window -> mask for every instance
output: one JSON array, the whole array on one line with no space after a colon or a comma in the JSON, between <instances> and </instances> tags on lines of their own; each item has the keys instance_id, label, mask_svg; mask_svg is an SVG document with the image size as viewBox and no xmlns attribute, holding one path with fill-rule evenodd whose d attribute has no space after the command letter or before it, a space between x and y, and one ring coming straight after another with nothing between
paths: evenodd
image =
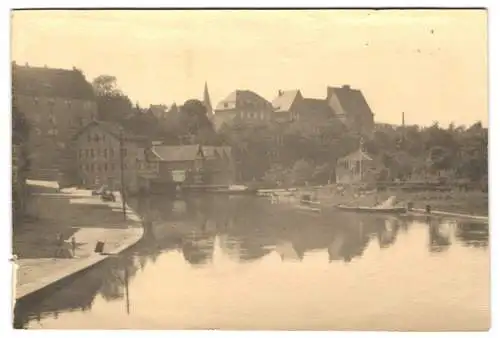
<instances>
[{"instance_id":1,"label":"window","mask_svg":"<svg viewBox=\"0 0 500 338\"><path fill-rule=\"evenodd\" d=\"M106 162L104 165L104 171L106 172L108 170L108 166Z\"/></svg>"},{"instance_id":2,"label":"window","mask_svg":"<svg viewBox=\"0 0 500 338\"><path fill-rule=\"evenodd\" d=\"M83 154L84 152L81 148L79 151L79 157L80 159L83 158Z\"/></svg>"},{"instance_id":3,"label":"window","mask_svg":"<svg viewBox=\"0 0 500 338\"><path fill-rule=\"evenodd\" d=\"M90 154L91 158L94 158L94 149L90 149Z\"/></svg>"},{"instance_id":4,"label":"window","mask_svg":"<svg viewBox=\"0 0 500 338\"><path fill-rule=\"evenodd\" d=\"M93 172L94 170L94 164L92 164L94 163L90 164L90 171Z\"/></svg>"},{"instance_id":5,"label":"window","mask_svg":"<svg viewBox=\"0 0 500 338\"><path fill-rule=\"evenodd\" d=\"M228 107L228 103L226 101L224 104L224 108L227 108Z\"/></svg>"},{"instance_id":6,"label":"window","mask_svg":"<svg viewBox=\"0 0 500 338\"><path fill-rule=\"evenodd\" d=\"M102 135L102 141L104 142L106 139L105 135Z\"/></svg>"},{"instance_id":7,"label":"window","mask_svg":"<svg viewBox=\"0 0 500 338\"><path fill-rule=\"evenodd\" d=\"M115 165L113 162L111 165L111 170L114 171L115 169Z\"/></svg>"},{"instance_id":8,"label":"window","mask_svg":"<svg viewBox=\"0 0 500 338\"><path fill-rule=\"evenodd\" d=\"M88 158L89 156L89 149L85 149L85 157Z\"/></svg>"},{"instance_id":9,"label":"window","mask_svg":"<svg viewBox=\"0 0 500 338\"><path fill-rule=\"evenodd\" d=\"M90 142L92 141L92 137L90 133L89 133L87 137L87 141Z\"/></svg>"},{"instance_id":10,"label":"window","mask_svg":"<svg viewBox=\"0 0 500 338\"><path fill-rule=\"evenodd\" d=\"M108 150L106 148L105 150L104 148L103 153L104 158L107 158L108 154Z\"/></svg>"},{"instance_id":11,"label":"window","mask_svg":"<svg viewBox=\"0 0 500 338\"><path fill-rule=\"evenodd\" d=\"M112 158L114 157L114 149L111 149L109 150L110 158Z\"/></svg>"},{"instance_id":12,"label":"window","mask_svg":"<svg viewBox=\"0 0 500 338\"><path fill-rule=\"evenodd\" d=\"M97 149L97 157L100 157L101 155L101 149Z\"/></svg>"},{"instance_id":13,"label":"window","mask_svg":"<svg viewBox=\"0 0 500 338\"><path fill-rule=\"evenodd\" d=\"M127 150L128 149L124 148L122 150L122 156L125 157L127 156Z\"/></svg>"},{"instance_id":14,"label":"window","mask_svg":"<svg viewBox=\"0 0 500 338\"><path fill-rule=\"evenodd\" d=\"M101 171L101 166L102 165L98 164L96 166L96 171L99 172Z\"/></svg>"},{"instance_id":15,"label":"window","mask_svg":"<svg viewBox=\"0 0 500 338\"><path fill-rule=\"evenodd\" d=\"M87 164L84 165L85 170L88 170L89 169L89 165Z\"/></svg>"}]
</instances>

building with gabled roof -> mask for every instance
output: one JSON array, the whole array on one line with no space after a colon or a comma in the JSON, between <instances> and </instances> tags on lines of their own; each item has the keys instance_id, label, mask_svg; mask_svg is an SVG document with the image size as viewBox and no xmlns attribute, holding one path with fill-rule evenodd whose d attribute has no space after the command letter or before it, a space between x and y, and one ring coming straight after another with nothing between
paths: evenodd
<instances>
[{"instance_id":1,"label":"building with gabled roof","mask_svg":"<svg viewBox=\"0 0 500 338\"><path fill-rule=\"evenodd\" d=\"M197 144L193 145L161 145L155 144L150 149L151 161L155 161L159 163L159 179L164 182L170 182L180 184L230 185L234 183L235 175L235 166L233 157L231 151L231 147L225 146L206 146Z\"/></svg>"},{"instance_id":2,"label":"building with gabled roof","mask_svg":"<svg viewBox=\"0 0 500 338\"><path fill-rule=\"evenodd\" d=\"M214 124L217 129L225 123L229 123L237 121L254 122L263 121L267 121L271 119L273 110L271 103L253 91L247 90L235 90L224 99L217 104L214 113Z\"/></svg>"},{"instance_id":3,"label":"building with gabled roof","mask_svg":"<svg viewBox=\"0 0 500 338\"><path fill-rule=\"evenodd\" d=\"M340 87L327 87L327 95L326 99L305 98L299 90L295 90L279 91L277 97L272 101L273 111L273 119L278 122L301 121L306 121L320 124L329 119L335 119L349 127L350 129L364 133L370 133L374 127L374 115L369 106L361 91L357 89L353 89L347 85Z\"/></svg>"},{"instance_id":4,"label":"building with gabled roof","mask_svg":"<svg viewBox=\"0 0 500 338\"><path fill-rule=\"evenodd\" d=\"M327 101L329 105L335 112L336 116L346 123L348 127L354 130L365 133L372 133L374 126L374 115L361 90L352 88L348 85L344 85L341 87L327 87Z\"/></svg>"},{"instance_id":5,"label":"building with gabled roof","mask_svg":"<svg viewBox=\"0 0 500 338\"><path fill-rule=\"evenodd\" d=\"M300 105L303 99L302 95L300 90L289 90L285 91L279 90L276 98L272 101L273 111L274 109L273 116L274 120L279 121L287 121L296 120L300 112Z\"/></svg>"}]
</instances>

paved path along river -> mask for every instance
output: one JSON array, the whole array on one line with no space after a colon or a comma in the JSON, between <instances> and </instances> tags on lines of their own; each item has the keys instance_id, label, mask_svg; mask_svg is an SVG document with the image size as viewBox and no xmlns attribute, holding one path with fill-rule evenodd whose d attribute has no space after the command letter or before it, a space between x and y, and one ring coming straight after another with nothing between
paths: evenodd
<instances>
[{"instance_id":1,"label":"paved path along river","mask_svg":"<svg viewBox=\"0 0 500 338\"><path fill-rule=\"evenodd\" d=\"M205 196L182 200L144 199L131 204L146 220L145 238L132 249L90 270L63 288L47 295L37 303L17 310L15 320L26 328L116 329L120 328L151 329L218 328L225 329L350 329L373 330L483 330L489 328L489 249L488 224L459 221L449 219L359 215L337 212L316 214L294 209L289 205L272 204L264 198Z\"/></svg>"}]
</instances>

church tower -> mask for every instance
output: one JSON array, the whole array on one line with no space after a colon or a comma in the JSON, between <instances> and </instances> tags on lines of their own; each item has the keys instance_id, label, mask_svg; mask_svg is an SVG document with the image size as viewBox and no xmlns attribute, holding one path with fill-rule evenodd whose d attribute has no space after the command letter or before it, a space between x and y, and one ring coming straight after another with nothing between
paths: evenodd
<instances>
[{"instance_id":1,"label":"church tower","mask_svg":"<svg viewBox=\"0 0 500 338\"><path fill-rule=\"evenodd\" d=\"M205 82L204 92L203 103L206 109L208 118L209 118L211 121L214 115L214 114L209 95L207 82Z\"/></svg>"}]
</instances>

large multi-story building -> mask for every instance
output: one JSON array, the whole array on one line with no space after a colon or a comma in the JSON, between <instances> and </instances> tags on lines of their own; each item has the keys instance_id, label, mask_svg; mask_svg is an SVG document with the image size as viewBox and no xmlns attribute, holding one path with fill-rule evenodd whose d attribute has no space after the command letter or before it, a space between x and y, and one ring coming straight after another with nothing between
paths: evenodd
<instances>
[{"instance_id":1,"label":"large multi-story building","mask_svg":"<svg viewBox=\"0 0 500 338\"><path fill-rule=\"evenodd\" d=\"M230 123L236 121L244 121L248 122L265 121L271 120L273 111L272 104L254 92L249 90L236 90L229 95L223 100L218 103L214 112L214 123L217 129L225 123Z\"/></svg>"},{"instance_id":2,"label":"large multi-story building","mask_svg":"<svg viewBox=\"0 0 500 338\"><path fill-rule=\"evenodd\" d=\"M12 89L13 99L17 107L26 117L30 125L30 132L28 144L30 158L31 176L36 177L48 172L68 174L70 179L75 177L75 169L74 146L71 142L72 136L81 128L97 117L97 106L91 84L86 80L82 72L77 69L68 70L43 67L22 66L12 63Z\"/></svg>"},{"instance_id":3,"label":"large multi-story building","mask_svg":"<svg viewBox=\"0 0 500 338\"><path fill-rule=\"evenodd\" d=\"M94 188L105 185L114 190L121 190L122 172L123 167L123 179L125 191L131 193L136 193L139 189L139 171L150 169L145 167L145 161L143 155L145 151L149 146L149 142L146 137L134 135L118 124L109 122L99 122L95 121L90 123L79 131L75 136L76 145L79 182L82 186L89 188Z\"/></svg>"}]
</instances>

